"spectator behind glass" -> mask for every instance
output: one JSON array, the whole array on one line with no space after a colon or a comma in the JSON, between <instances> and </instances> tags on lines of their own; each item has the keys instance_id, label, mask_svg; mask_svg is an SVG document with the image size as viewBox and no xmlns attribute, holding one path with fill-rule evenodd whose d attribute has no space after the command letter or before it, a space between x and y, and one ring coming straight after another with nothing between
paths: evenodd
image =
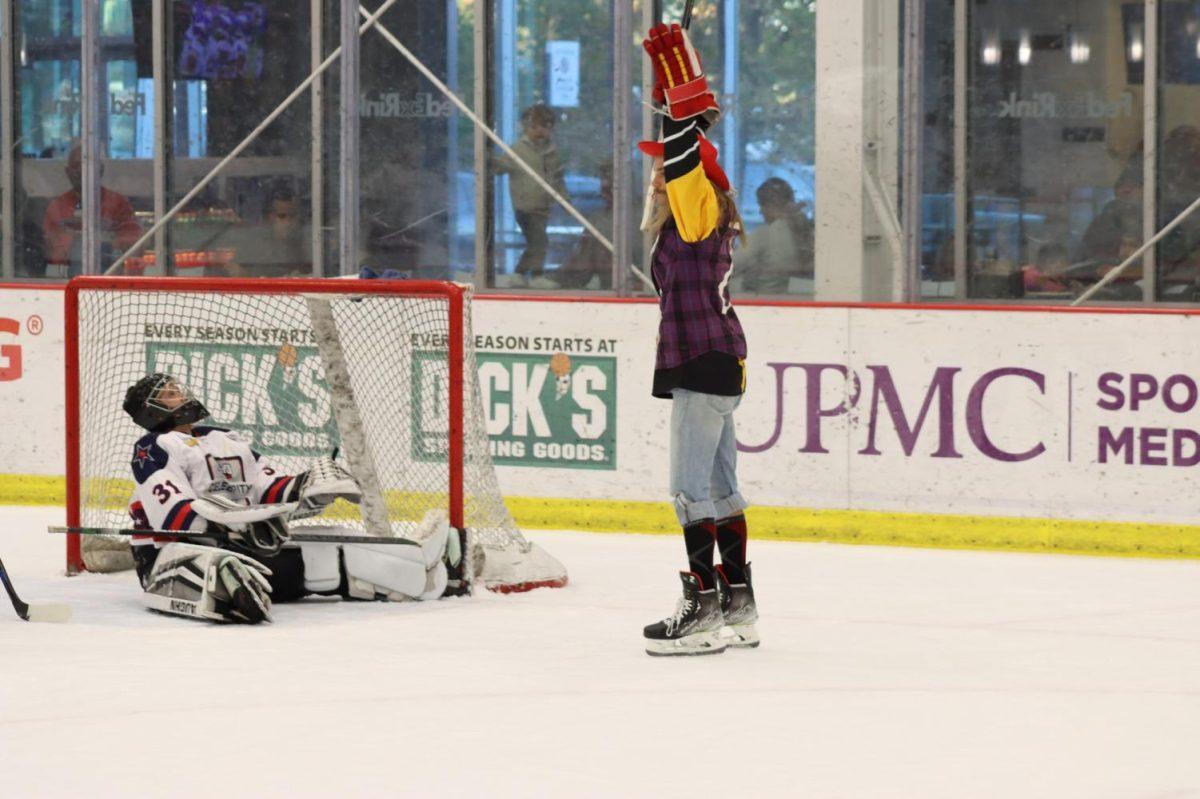
<instances>
[{"instance_id":1,"label":"spectator behind glass","mask_svg":"<svg viewBox=\"0 0 1200 799\"><path fill-rule=\"evenodd\" d=\"M70 150L64 171L72 187L49 203L44 216L43 226L49 277L63 277L80 273L82 265L82 218L81 201L82 179L82 154L80 145L76 145ZM100 215L102 243L101 267L106 267L141 237L143 230L136 221L133 209L127 198L116 192L100 187Z\"/></svg>"},{"instance_id":2,"label":"spectator behind glass","mask_svg":"<svg viewBox=\"0 0 1200 799\"><path fill-rule=\"evenodd\" d=\"M575 248L556 273L556 278L562 288L597 289L607 289L611 288L612 268L612 253L585 229L582 233ZM604 203L604 209L592 215L589 221L601 232L611 231L613 222L613 169L610 162L600 166L600 193Z\"/></svg>"},{"instance_id":3,"label":"spectator behind glass","mask_svg":"<svg viewBox=\"0 0 1200 799\"><path fill-rule=\"evenodd\" d=\"M1068 290L1068 282L1067 271L1070 264L1067 247L1057 243L1048 243L1041 246L1038 251L1035 264L1022 269L1025 292L1061 293Z\"/></svg>"},{"instance_id":4,"label":"spectator behind glass","mask_svg":"<svg viewBox=\"0 0 1200 799\"><path fill-rule=\"evenodd\" d=\"M269 193L263 205L263 215L261 224L242 228L234 237L236 263L230 264L226 272L231 276L254 277L312 277L312 268L310 228L301 221L301 205L291 188L281 187Z\"/></svg>"},{"instance_id":5,"label":"spectator behind glass","mask_svg":"<svg viewBox=\"0 0 1200 799\"><path fill-rule=\"evenodd\" d=\"M763 182L757 190L756 194L765 223L749 234L747 244L734 252L735 275L743 276L742 288L749 292L769 294L787 293L790 277L812 277L814 262L814 232L812 222L806 217L804 204L796 202L791 186L781 178L773 177Z\"/></svg>"},{"instance_id":6,"label":"spectator behind glass","mask_svg":"<svg viewBox=\"0 0 1200 799\"><path fill-rule=\"evenodd\" d=\"M15 206L19 226L16 250L16 274L20 277L46 277L46 257L42 229L29 209L30 205L28 194L22 186L17 186L14 194Z\"/></svg>"},{"instance_id":7,"label":"spectator behind glass","mask_svg":"<svg viewBox=\"0 0 1200 799\"><path fill-rule=\"evenodd\" d=\"M542 276L548 247L547 225L554 200L523 168L505 154L496 160L496 174L509 174L510 194L517 223L525 239L526 246L516 267L516 273L526 280ZM564 179L564 169L556 147L552 140L556 119L552 110L544 104L536 104L525 109L521 116L522 136L512 147L516 155L566 199L567 195Z\"/></svg>"},{"instance_id":8,"label":"spectator behind glass","mask_svg":"<svg viewBox=\"0 0 1200 799\"><path fill-rule=\"evenodd\" d=\"M1114 187L1114 199L1109 201L1089 225L1083 237L1080 253L1080 261L1094 261L1101 266L1109 266L1120 263L1122 252L1128 253L1141 241L1142 225L1142 174L1141 160L1139 156L1132 160L1119 177Z\"/></svg>"}]
</instances>

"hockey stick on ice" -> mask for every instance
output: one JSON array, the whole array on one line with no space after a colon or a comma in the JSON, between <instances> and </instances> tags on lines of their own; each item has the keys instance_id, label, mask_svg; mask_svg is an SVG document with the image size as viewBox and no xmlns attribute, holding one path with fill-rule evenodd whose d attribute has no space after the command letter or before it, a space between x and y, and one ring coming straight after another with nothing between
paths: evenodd
<instances>
[{"instance_id":1,"label":"hockey stick on ice","mask_svg":"<svg viewBox=\"0 0 1200 799\"><path fill-rule=\"evenodd\" d=\"M89 535L150 536L183 540L196 539L223 539L223 535L219 533L182 531L148 530L130 528L49 526L48 531L52 534L69 534ZM391 545L397 544L419 546L418 542L407 538L313 533L294 533L288 537L289 542L304 543L380 544Z\"/></svg>"},{"instance_id":2,"label":"hockey stick on ice","mask_svg":"<svg viewBox=\"0 0 1200 799\"><path fill-rule=\"evenodd\" d=\"M13 586L2 561L0 561L0 577L16 612L20 618L27 621L42 622L65 622L70 618L72 612L69 605L57 603L39 604L27 604L20 599Z\"/></svg>"}]
</instances>

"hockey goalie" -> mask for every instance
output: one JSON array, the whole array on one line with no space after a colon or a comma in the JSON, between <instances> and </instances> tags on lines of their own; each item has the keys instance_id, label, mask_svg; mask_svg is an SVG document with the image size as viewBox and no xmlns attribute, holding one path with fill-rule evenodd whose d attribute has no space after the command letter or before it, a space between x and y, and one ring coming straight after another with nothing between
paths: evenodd
<instances>
[{"instance_id":1,"label":"hockey goalie","mask_svg":"<svg viewBox=\"0 0 1200 799\"><path fill-rule=\"evenodd\" d=\"M169 374L153 373L128 388L123 409L147 434L136 442L131 463L136 488L129 511L138 530L201 533L184 541L149 534L132 538L134 560L147 605L157 611L212 621L254 624L271 620L272 604L314 595L331 595L353 600L425 600L457 592L461 543L438 510L428 513L415 542L379 544L300 543L289 540L288 522L316 516L339 498L357 504L362 496L352 475L328 457L320 458L303 474L283 474L226 429L196 424L210 415L202 403Z\"/></svg>"}]
</instances>

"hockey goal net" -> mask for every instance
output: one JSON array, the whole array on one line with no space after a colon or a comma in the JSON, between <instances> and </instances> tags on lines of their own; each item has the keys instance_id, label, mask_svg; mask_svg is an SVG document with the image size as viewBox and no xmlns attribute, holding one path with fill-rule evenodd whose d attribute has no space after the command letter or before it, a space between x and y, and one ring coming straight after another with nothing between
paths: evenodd
<instances>
[{"instance_id":1,"label":"hockey goal net","mask_svg":"<svg viewBox=\"0 0 1200 799\"><path fill-rule=\"evenodd\" d=\"M82 277L69 282L66 294L68 526L83 528L126 528L132 487L130 462L134 444L143 433L121 409L126 389L147 373L167 372L189 387L211 413L205 423L234 431L282 470L299 474L317 457L334 454L361 482L364 498L360 506L340 501L304 525L333 525L363 534L412 537L430 509L444 509L452 526L468 530L469 559L476 581L500 592L566 584L563 565L524 538L505 507L490 456L471 334L470 288L449 282L276 279L251 280ZM121 560L122 539L93 535L68 536L68 571L105 570Z\"/></svg>"}]
</instances>

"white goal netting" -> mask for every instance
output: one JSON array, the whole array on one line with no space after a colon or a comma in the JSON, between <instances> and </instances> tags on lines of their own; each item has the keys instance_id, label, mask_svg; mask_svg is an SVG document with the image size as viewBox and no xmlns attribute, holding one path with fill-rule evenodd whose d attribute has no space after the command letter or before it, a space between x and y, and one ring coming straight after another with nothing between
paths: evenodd
<instances>
[{"instance_id":1,"label":"white goal netting","mask_svg":"<svg viewBox=\"0 0 1200 799\"><path fill-rule=\"evenodd\" d=\"M77 525L88 527L127 527L131 484L130 461L135 441L144 434L121 409L126 389L147 373L165 371L189 387L212 414L202 423L233 430L282 471L303 472L314 458L334 452L363 484L365 498L361 507L340 501L306 525L350 527L369 535L409 536L429 509L442 509L469 529L478 573L491 588L565 583L562 565L525 541L505 506L489 453L470 327L470 294L451 284L420 283L407 293L395 285L340 281L267 281L213 282L211 290L178 290L170 279L107 281L112 287L88 287L85 279L78 288L77 335L79 468ZM461 352L451 351L451 304L463 302ZM452 363L461 360L462 415L452 414ZM113 544L83 535L83 558ZM337 293L314 292L317 284L336 287ZM452 468L454 450L461 451L461 468ZM461 492L452 489L456 473L461 475Z\"/></svg>"}]
</instances>

